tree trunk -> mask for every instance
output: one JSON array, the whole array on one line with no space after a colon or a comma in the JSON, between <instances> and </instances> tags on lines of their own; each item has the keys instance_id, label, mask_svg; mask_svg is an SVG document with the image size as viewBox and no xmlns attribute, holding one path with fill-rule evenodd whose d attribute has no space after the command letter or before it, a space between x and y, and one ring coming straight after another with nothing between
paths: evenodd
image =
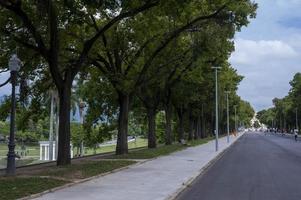
<instances>
[{"instance_id":1,"label":"tree trunk","mask_svg":"<svg viewBox=\"0 0 301 200\"><path fill-rule=\"evenodd\" d=\"M59 166L63 165L67 165L71 163L70 150L70 121L71 91L72 81L69 79L67 79L62 87L59 91L59 100L60 98L59 105L59 135L58 148L58 152L57 165Z\"/></svg>"},{"instance_id":2,"label":"tree trunk","mask_svg":"<svg viewBox=\"0 0 301 200\"><path fill-rule=\"evenodd\" d=\"M195 129L194 134L194 139L197 140L198 138L198 127L199 129L198 125L197 120L194 120L194 123L193 121Z\"/></svg>"},{"instance_id":3,"label":"tree trunk","mask_svg":"<svg viewBox=\"0 0 301 200\"><path fill-rule=\"evenodd\" d=\"M128 135L128 123L129 109L130 99L130 95L122 93L123 92L118 92L119 108L118 128L118 133L116 150L116 154L118 155L127 154L128 152L128 143L127 139Z\"/></svg>"},{"instance_id":4,"label":"tree trunk","mask_svg":"<svg viewBox=\"0 0 301 200\"><path fill-rule=\"evenodd\" d=\"M165 116L166 120L165 131L165 144L167 145L171 145L172 143L172 126L171 128L172 124L172 105L170 101L165 105Z\"/></svg>"},{"instance_id":5,"label":"tree trunk","mask_svg":"<svg viewBox=\"0 0 301 200\"><path fill-rule=\"evenodd\" d=\"M193 140L193 136L194 132L193 134L194 130L194 122L191 111L190 110L189 117L189 130L188 139L189 141Z\"/></svg>"},{"instance_id":6,"label":"tree trunk","mask_svg":"<svg viewBox=\"0 0 301 200\"><path fill-rule=\"evenodd\" d=\"M198 138L202 138L202 133L201 120L200 116L199 115L197 119L198 133L197 131Z\"/></svg>"},{"instance_id":7,"label":"tree trunk","mask_svg":"<svg viewBox=\"0 0 301 200\"><path fill-rule=\"evenodd\" d=\"M156 120L155 122L156 118L156 112L154 108L150 107L147 108L148 125L148 148L156 148Z\"/></svg>"},{"instance_id":8,"label":"tree trunk","mask_svg":"<svg viewBox=\"0 0 301 200\"><path fill-rule=\"evenodd\" d=\"M202 137L205 138L207 137L206 126L206 120L204 114L204 104L202 104L202 112L201 116L202 114L201 119L201 124L202 130L201 128L202 132Z\"/></svg>"},{"instance_id":9,"label":"tree trunk","mask_svg":"<svg viewBox=\"0 0 301 200\"><path fill-rule=\"evenodd\" d=\"M183 114L184 116L183 110L184 109L180 108L176 110L179 110L177 111L179 120L179 131L178 129L179 133L178 138L180 142L183 138L184 140L184 119Z\"/></svg>"}]
</instances>

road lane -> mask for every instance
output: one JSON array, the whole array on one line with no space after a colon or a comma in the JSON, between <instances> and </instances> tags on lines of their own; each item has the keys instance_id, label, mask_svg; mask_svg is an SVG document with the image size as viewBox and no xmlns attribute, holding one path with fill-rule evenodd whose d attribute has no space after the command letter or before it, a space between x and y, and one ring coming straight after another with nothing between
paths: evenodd
<instances>
[{"instance_id":1,"label":"road lane","mask_svg":"<svg viewBox=\"0 0 301 200\"><path fill-rule=\"evenodd\" d=\"M177 198L179 200L301 200L301 141L296 142L291 138L287 138L279 136L269 135L265 135L262 133L247 133L232 147L226 152L224 156L213 165L208 170L205 174L197 178L194 183Z\"/></svg>"}]
</instances>

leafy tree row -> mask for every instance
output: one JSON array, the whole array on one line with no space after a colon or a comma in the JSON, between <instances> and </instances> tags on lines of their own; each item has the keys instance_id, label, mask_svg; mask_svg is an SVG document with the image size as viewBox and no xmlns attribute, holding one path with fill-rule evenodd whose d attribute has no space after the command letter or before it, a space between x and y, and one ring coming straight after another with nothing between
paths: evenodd
<instances>
[{"instance_id":1,"label":"leafy tree row","mask_svg":"<svg viewBox=\"0 0 301 200\"><path fill-rule=\"evenodd\" d=\"M290 82L291 88L287 96L283 98L274 98L273 101L274 107L258 112L257 116L260 121L265 124L272 128L277 128L283 131L289 131L293 129L300 128L301 112L301 73L297 73L293 78L294 79Z\"/></svg>"},{"instance_id":2,"label":"leafy tree row","mask_svg":"<svg viewBox=\"0 0 301 200\"><path fill-rule=\"evenodd\" d=\"M191 119L199 131L207 122L209 130L213 121L212 108L212 85L211 66L219 65L224 67L221 73L229 77L225 79L230 83L220 86L222 91L225 87L229 90L235 88L239 81L236 74L226 61L234 49L232 40L236 31L247 25L251 17L255 17L255 13L257 5L249 0L208 0L202 1L192 0L144 0L122 1L118 0L90 1L75 1L35 0L29 1L13 0L0 0L0 26L1 38L0 43L1 67L5 65L10 54L14 52L20 56L23 63L20 79L20 100L24 109L33 106L42 110L47 110L43 104L49 95L48 91L54 88L58 91L59 101L59 122L58 165L70 164L70 112L72 105L72 93L74 85L79 85L81 97L88 103L88 112L86 129L91 128L101 118L109 124L111 118L116 120L118 132L116 154L124 154L128 152L127 140L129 119L129 114L133 105L137 105L135 109L145 107L148 119L148 130L149 147L156 147L155 124L155 115L160 109L165 111L166 124L165 143L171 144L173 109L179 117L179 139L184 138L184 114L188 112ZM194 86L195 81L200 83ZM210 115L212 120L207 120ZM200 101L202 106L198 108ZM199 112L203 113L201 118Z\"/></svg>"}]
</instances>

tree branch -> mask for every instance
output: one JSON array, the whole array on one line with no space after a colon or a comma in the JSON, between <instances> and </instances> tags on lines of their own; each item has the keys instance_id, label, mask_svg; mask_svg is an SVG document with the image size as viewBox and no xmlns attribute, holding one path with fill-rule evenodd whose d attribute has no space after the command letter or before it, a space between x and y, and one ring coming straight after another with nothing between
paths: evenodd
<instances>
[{"instance_id":1,"label":"tree branch","mask_svg":"<svg viewBox=\"0 0 301 200\"><path fill-rule=\"evenodd\" d=\"M75 63L73 73L74 77L78 71L87 58L88 55L95 42L99 39L98 38L104 34L104 32L111 28L111 27L121 20L128 17L131 17L138 14L139 13L149 9L158 5L159 5L160 0L156 0L152 1L148 1L143 5L139 7L134 9L120 14L114 18L109 21L106 25L99 29L99 31L91 38L84 43L83 47L82 52L77 62Z\"/></svg>"},{"instance_id":2,"label":"tree branch","mask_svg":"<svg viewBox=\"0 0 301 200\"><path fill-rule=\"evenodd\" d=\"M0 5L5 8L11 11L17 15L23 23L24 25L32 35L36 42L38 46L40 52L45 59L48 59L48 51L45 45L41 35L38 32L36 28L33 23L28 16L21 8L21 1L16 1L16 3L14 3L11 1L4 0L0 0Z\"/></svg>"},{"instance_id":3,"label":"tree branch","mask_svg":"<svg viewBox=\"0 0 301 200\"><path fill-rule=\"evenodd\" d=\"M10 82L11 78L8 79L8 80L1 84L0 83L0 88L4 86Z\"/></svg>"},{"instance_id":4,"label":"tree branch","mask_svg":"<svg viewBox=\"0 0 301 200\"><path fill-rule=\"evenodd\" d=\"M146 62L145 63L141 71L134 87L135 88L142 82L145 76L146 72L151 65L151 64L158 54L175 38L179 36L179 34L180 34L195 24L201 21L213 18L217 16L218 16L219 13L226 8L226 5L223 6L218 9L218 10L211 14L210 15L202 16L196 18L185 25L175 30L164 40L161 43Z\"/></svg>"}]
</instances>

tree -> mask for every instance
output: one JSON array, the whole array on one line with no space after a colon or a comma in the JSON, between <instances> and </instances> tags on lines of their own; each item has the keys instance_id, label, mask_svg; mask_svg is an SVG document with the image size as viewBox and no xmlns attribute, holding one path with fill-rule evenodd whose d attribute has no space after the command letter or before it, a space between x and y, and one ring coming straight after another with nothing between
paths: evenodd
<instances>
[{"instance_id":1,"label":"tree","mask_svg":"<svg viewBox=\"0 0 301 200\"><path fill-rule=\"evenodd\" d=\"M1 9L0 13L1 17L0 23L2 28L1 33L9 36L2 39L2 44L9 40L6 49L12 46L10 40L13 40L14 44L30 50L42 58L46 65L59 94L60 101L59 110L59 137L57 165L63 165L70 164L70 107L71 89L73 81L78 72L86 65L87 58L96 41L109 29L117 22L125 18L130 17L158 5L159 1L155 0L151 0L140 3L140 1L125 2L109 1L64 1L60 2L47 0L34 2L26 2L19 0L14 1L2 0L0 2ZM95 17L101 16L101 26L95 30ZM118 13L117 15L112 13Z\"/></svg>"}]
</instances>

